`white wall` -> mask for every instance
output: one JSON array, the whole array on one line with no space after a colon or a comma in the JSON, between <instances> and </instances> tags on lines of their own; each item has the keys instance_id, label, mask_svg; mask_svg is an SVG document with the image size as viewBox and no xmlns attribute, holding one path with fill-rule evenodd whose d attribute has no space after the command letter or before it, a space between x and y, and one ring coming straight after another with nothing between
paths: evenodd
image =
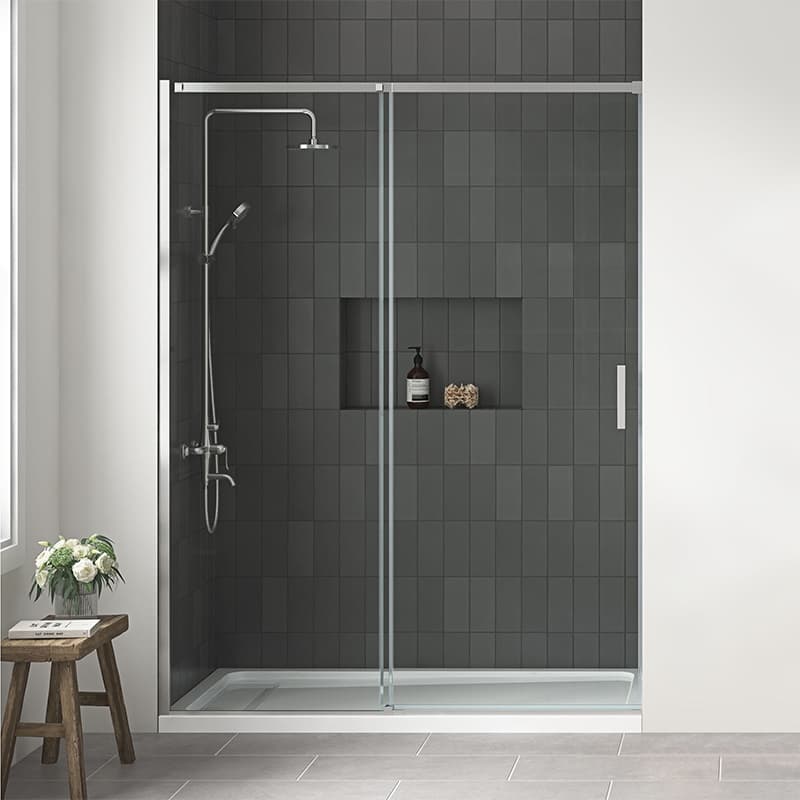
<instances>
[{"instance_id":1,"label":"white wall","mask_svg":"<svg viewBox=\"0 0 800 800\"><path fill-rule=\"evenodd\" d=\"M797 325L800 302L800 263L797 234L800 217L800 53L796 39L800 24L798 0L668 0L644 0L644 117L643 434L643 607L644 729L652 731L800 731L800 634L800 524L797 511L800 492L800 336Z\"/></svg>"},{"instance_id":2,"label":"white wall","mask_svg":"<svg viewBox=\"0 0 800 800\"><path fill-rule=\"evenodd\" d=\"M26 564L2 577L2 631L19 619L47 612L45 599L34 605L27 597L37 540L102 531L115 539L128 583L100 600L100 612L127 611L131 618L131 631L119 640L117 651L132 727L138 731L156 730L157 398L157 218L156 213L157 157L156 0L28 0L19 3L20 101L20 211L21 437L23 485L20 532L27 545ZM47 668L33 666L24 713L26 719L43 719ZM105 709L85 709L85 729L110 729ZM79 671L83 687L101 686L95 663L84 663ZM34 740L18 741L17 759L38 745ZM4 697L10 672L4 663L2 692Z\"/></svg>"},{"instance_id":3,"label":"white wall","mask_svg":"<svg viewBox=\"0 0 800 800\"><path fill-rule=\"evenodd\" d=\"M61 220L60 411L60 522L65 536L101 532L114 539L127 584L100 599L100 612L126 611L132 628L115 646L133 730L155 730L157 719L157 85L156 0L64 0L60 10L60 192ZM107 725L106 714L99 710L85 714L87 728ZM92 680L88 669L81 676Z\"/></svg>"},{"instance_id":4,"label":"white wall","mask_svg":"<svg viewBox=\"0 0 800 800\"><path fill-rule=\"evenodd\" d=\"M58 242L58 3L54 0L39 0L19 4L19 252L20 396L20 531L27 550L24 566L2 576L2 633L18 619L40 616L48 611L44 599L35 604L27 598L37 540L56 538L59 527L58 344L59 301ZM47 667L35 664L31 670L24 712L25 719L44 719L44 700L47 688ZM35 740L20 739L17 746L18 758L38 746ZM2 664L2 698L6 697L11 665Z\"/></svg>"}]
</instances>

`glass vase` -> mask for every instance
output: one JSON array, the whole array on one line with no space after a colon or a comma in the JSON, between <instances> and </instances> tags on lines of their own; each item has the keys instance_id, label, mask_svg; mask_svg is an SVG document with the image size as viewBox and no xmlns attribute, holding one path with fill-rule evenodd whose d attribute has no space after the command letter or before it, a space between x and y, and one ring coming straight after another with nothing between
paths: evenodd
<instances>
[{"instance_id":1,"label":"glass vase","mask_svg":"<svg viewBox=\"0 0 800 800\"><path fill-rule=\"evenodd\" d=\"M98 606L98 594L94 584L79 584L78 594L68 598L58 594L54 597L54 612L56 616L77 618L84 617L96 617Z\"/></svg>"}]
</instances>

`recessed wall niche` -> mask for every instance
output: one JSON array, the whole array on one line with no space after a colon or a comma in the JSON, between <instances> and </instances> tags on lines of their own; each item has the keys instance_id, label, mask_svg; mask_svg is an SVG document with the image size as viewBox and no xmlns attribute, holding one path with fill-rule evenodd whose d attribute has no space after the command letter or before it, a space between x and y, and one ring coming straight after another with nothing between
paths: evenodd
<instances>
[{"instance_id":1,"label":"recessed wall niche","mask_svg":"<svg viewBox=\"0 0 800 800\"><path fill-rule=\"evenodd\" d=\"M480 408L520 408L522 391L521 300L517 298L401 298L396 300L395 341L396 406L405 407L405 376L412 365L413 353L408 347L421 346L425 367L431 378L431 408L442 408L444 387L449 383L475 383L480 389ZM342 404L344 408L377 408L378 401L378 300L374 298L350 298L340 300Z\"/></svg>"}]
</instances>

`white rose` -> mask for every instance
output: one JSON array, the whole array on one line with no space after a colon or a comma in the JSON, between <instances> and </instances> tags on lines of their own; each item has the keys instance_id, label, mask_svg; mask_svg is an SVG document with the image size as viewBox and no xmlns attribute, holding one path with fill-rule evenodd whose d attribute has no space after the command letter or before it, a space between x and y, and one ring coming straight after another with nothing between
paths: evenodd
<instances>
[{"instance_id":1,"label":"white rose","mask_svg":"<svg viewBox=\"0 0 800 800\"><path fill-rule=\"evenodd\" d=\"M97 568L102 574L106 575L110 573L116 563L112 557L106 553L102 553L96 560L95 564Z\"/></svg>"},{"instance_id":2,"label":"white rose","mask_svg":"<svg viewBox=\"0 0 800 800\"><path fill-rule=\"evenodd\" d=\"M72 547L72 553L75 559L78 560L88 557L90 553L90 549L87 545L79 544Z\"/></svg>"},{"instance_id":3,"label":"white rose","mask_svg":"<svg viewBox=\"0 0 800 800\"><path fill-rule=\"evenodd\" d=\"M47 548L38 555L35 560L35 566L38 571L46 564L49 559L52 552L50 548Z\"/></svg>"},{"instance_id":4,"label":"white rose","mask_svg":"<svg viewBox=\"0 0 800 800\"><path fill-rule=\"evenodd\" d=\"M72 572L74 576L79 582L86 583L93 581L97 574L97 568L93 562L87 558L83 558L72 565Z\"/></svg>"},{"instance_id":5,"label":"white rose","mask_svg":"<svg viewBox=\"0 0 800 800\"><path fill-rule=\"evenodd\" d=\"M76 547L80 545L80 540L75 538L70 538L65 541L65 546L67 546L74 549Z\"/></svg>"},{"instance_id":6,"label":"white rose","mask_svg":"<svg viewBox=\"0 0 800 800\"><path fill-rule=\"evenodd\" d=\"M53 544L52 549L54 551L63 548L67 543L64 539L63 537L60 537L58 541Z\"/></svg>"},{"instance_id":7,"label":"white rose","mask_svg":"<svg viewBox=\"0 0 800 800\"><path fill-rule=\"evenodd\" d=\"M49 577L49 572L46 570L39 570L35 576L36 583L39 588L43 588L46 584Z\"/></svg>"}]
</instances>

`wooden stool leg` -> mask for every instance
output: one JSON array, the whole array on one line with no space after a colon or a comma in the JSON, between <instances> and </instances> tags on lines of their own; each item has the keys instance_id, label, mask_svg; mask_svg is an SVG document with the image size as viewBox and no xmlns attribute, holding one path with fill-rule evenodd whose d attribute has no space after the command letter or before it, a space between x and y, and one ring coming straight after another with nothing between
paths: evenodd
<instances>
[{"instance_id":1,"label":"wooden stool leg","mask_svg":"<svg viewBox=\"0 0 800 800\"><path fill-rule=\"evenodd\" d=\"M98 656L101 672L107 695L120 761L123 765L135 762L135 753L124 700L121 683L113 648L112 643L108 642L98 648Z\"/></svg>"},{"instance_id":2,"label":"wooden stool leg","mask_svg":"<svg viewBox=\"0 0 800 800\"><path fill-rule=\"evenodd\" d=\"M83 747L83 735L78 690L76 664L73 660L62 663L59 669L60 679L60 698L61 710L65 732L65 744L68 772L70 796L71 800L87 800L86 778Z\"/></svg>"},{"instance_id":3,"label":"wooden stool leg","mask_svg":"<svg viewBox=\"0 0 800 800\"><path fill-rule=\"evenodd\" d=\"M20 719L30 667L30 662L15 662L13 667L9 691L2 722L2 797L5 797L16 740L16 729Z\"/></svg>"},{"instance_id":4,"label":"wooden stool leg","mask_svg":"<svg viewBox=\"0 0 800 800\"><path fill-rule=\"evenodd\" d=\"M45 722L50 723L62 723L60 699L60 662L52 662L50 669L50 679ZM43 738L43 744L41 760L42 764L52 764L58 761L60 746L60 737Z\"/></svg>"}]
</instances>

